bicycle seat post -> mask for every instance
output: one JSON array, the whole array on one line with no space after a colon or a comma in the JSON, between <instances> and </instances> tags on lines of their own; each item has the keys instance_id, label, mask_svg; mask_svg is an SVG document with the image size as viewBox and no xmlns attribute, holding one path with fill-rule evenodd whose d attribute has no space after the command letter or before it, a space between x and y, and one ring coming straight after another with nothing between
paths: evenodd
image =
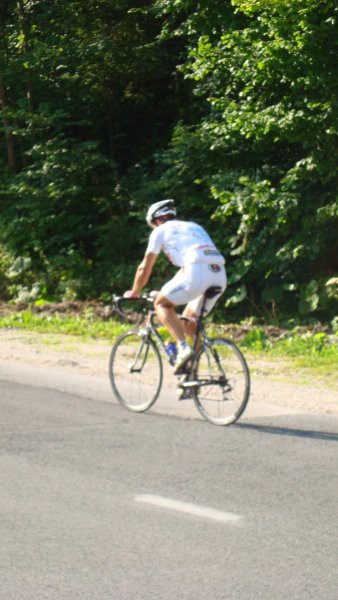
<instances>
[{"instance_id":1,"label":"bicycle seat post","mask_svg":"<svg viewBox=\"0 0 338 600\"><path fill-rule=\"evenodd\" d=\"M193 346L195 353L198 347L198 341L200 333L202 332L204 327L203 320L205 310L206 298L204 294L203 302L202 303L201 310L196 322L196 328L194 337L193 342Z\"/></svg>"}]
</instances>

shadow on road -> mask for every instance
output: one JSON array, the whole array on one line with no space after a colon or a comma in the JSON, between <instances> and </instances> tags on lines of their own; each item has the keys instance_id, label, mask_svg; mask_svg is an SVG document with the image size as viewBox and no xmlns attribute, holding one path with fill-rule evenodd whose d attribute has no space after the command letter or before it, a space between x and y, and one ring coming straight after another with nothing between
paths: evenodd
<instances>
[{"instance_id":1,"label":"shadow on road","mask_svg":"<svg viewBox=\"0 0 338 600\"><path fill-rule=\"evenodd\" d=\"M338 442L338 434L334 433L318 431L298 429L289 428L285 427L279 427L268 425L263 425L243 423L238 423L232 426L234 427L244 429L248 429L253 430L264 433L276 435L293 436L303 438L307 438L321 440Z\"/></svg>"}]
</instances>

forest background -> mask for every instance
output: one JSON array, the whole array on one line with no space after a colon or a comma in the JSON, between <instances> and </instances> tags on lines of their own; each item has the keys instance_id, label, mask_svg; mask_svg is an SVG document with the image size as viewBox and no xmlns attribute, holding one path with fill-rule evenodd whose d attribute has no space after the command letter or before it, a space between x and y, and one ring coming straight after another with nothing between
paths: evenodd
<instances>
[{"instance_id":1,"label":"forest background","mask_svg":"<svg viewBox=\"0 0 338 600\"><path fill-rule=\"evenodd\" d=\"M148 205L165 197L175 197L180 216L197 221L209 231L226 258L229 286L215 315L229 321L251 317L288 323L321 321L338 327L337 166L338 95L337 74L337 3L333 0L82 0L0 0L0 299L33 302L95 298L108 301L112 291L120 292L130 288L135 266L142 257L149 232L143 218ZM166 260L160 260L151 284L154 289L173 273Z\"/></svg>"}]
</instances>

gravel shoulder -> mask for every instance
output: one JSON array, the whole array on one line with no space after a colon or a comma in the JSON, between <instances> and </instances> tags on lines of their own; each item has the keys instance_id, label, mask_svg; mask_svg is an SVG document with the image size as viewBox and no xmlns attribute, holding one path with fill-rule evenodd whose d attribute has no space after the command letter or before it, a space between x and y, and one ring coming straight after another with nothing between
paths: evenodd
<instances>
[{"instance_id":1,"label":"gravel shoulder","mask_svg":"<svg viewBox=\"0 0 338 600\"><path fill-rule=\"evenodd\" d=\"M94 389L100 383L108 384L108 363L111 345L108 341L98 340L83 341L75 336L52 334L42 334L12 329L1 329L0 334L0 378L6 378L11 372L11 378L16 372L18 380L26 374L31 373L31 381L38 380L49 387L58 387L57 382L71 381L74 388L78 385L81 389ZM338 391L328 387L325 383L317 379L309 384L304 374L296 372L283 360L265 361L260 359L249 362L252 378L252 390L250 404L259 408L264 415L263 407L269 407L270 412L276 411L288 413L338 414ZM167 390L175 390L175 378L168 370L165 374L165 385ZM106 395L111 394L107 384Z\"/></svg>"}]
</instances>

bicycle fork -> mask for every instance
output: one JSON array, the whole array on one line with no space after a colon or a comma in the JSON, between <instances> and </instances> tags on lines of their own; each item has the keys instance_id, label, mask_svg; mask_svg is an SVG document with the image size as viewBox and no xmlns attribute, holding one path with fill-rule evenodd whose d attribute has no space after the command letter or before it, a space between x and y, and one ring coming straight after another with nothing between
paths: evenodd
<instances>
[{"instance_id":1,"label":"bicycle fork","mask_svg":"<svg viewBox=\"0 0 338 600\"><path fill-rule=\"evenodd\" d=\"M141 372L146 362L149 350L149 344L147 343L147 339L142 339L141 343L138 349L135 357L133 361L133 362L128 364L128 369L130 373ZM138 367L137 365L139 359L141 359L141 363ZM146 346L146 348L142 357L142 351L143 353L144 346Z\"/></svg>"}]
</instances>

